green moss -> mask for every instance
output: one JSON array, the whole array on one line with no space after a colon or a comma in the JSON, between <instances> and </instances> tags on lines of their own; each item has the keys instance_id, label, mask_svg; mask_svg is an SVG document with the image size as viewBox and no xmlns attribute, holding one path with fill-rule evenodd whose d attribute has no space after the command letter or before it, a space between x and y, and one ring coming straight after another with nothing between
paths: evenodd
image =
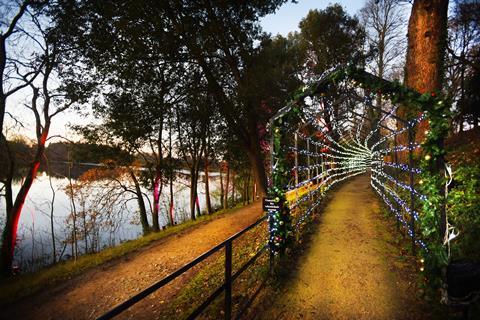
<instances>
[{"instance_id":1,"label":"green moss","mask_svg":"<svg viewBox=\"0 0 480 320\"><path fill-rule=\"evenodd\" d=\"M126 241L118 246L107 248L97 253L82 255L75 261L71 260L58 263L34 273L29 273L5 279L0 279L0 305L5 305L13 302L34 293L47 286L51 286L60 282L71 278L88 270L126 255L173 234L177 234L216 218L224 214L229 213L243 206L239 203L236 207L226 210L220 210L211 215L204 215L199 217L194 221L188 221L156 233L152 233L138 239Z\"/></svg>"}]
</instances>

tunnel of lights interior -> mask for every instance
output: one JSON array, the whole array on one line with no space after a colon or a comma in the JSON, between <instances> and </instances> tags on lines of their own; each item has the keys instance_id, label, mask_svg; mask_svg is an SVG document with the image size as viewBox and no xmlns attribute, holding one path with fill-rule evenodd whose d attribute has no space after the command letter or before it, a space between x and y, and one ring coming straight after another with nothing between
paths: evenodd
<instances>
[{"instance_id":1,"label":"tunnel of lights interior","mask_svg":"<svg viewBox=\"0 0 480 320\"><path fill-rule=\"evenodd\" d=\"M445 169L443 141L448 132L449 112L448 102L437 92L418 93L405 87L398 82L390 82L372 75L361 68L347 66L329 71L313 84L299 89L293 100L270 120L271 147L269 199L278 204L269 210L269 243L272 254L283 253L310 217L317 212L328 191L337 184L356 175L366 174L370 176L370 185L383 203L383 207L396 218L398 230L411 239L412 252L421 251L432 268L446 262L446 239L454 234L445 212L445 189L449 179Z\"/></svg>"}]
</instances>

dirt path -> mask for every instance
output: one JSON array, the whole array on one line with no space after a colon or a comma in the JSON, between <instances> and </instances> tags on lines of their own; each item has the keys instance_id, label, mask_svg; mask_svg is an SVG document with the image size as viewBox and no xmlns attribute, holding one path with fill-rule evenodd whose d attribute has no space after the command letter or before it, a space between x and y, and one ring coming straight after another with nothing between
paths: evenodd
<instances>
[{"instance_id":1,"label":"dirt path","mask_svg":"<svg viewBox=\"0 0 480 320\"><path fill-rule=\"evenodd\" d=\"M417 308L418 302L414 297L414 288L398 273L398 250L386 240L389 236L385 223L380 217L379 201L369 185L369 177L365 175L357 177L343 185L334 195L322 214L320 226L310 240L311 246L307 248L298 264L298 269L284 287L284 291L270 309L261 316L256 316L264 319L419 319Z\"/></svg>"},{"instance_id":2,"label":"dirt path","mask_svg":"<svg viewBox=\"0 0 480 320\"><path fill-rule=\"evenodd\" d=\"M118 260L91 270L54 288L46 290L6 308L0 312L0 319L92 319L104 313L114 306L167 275L199 255L255 221L262 215L260 202L251 205L204 224L198 226L176 235L171 236ZM194 274L192 273L181 277L161 292L155 293L123 314L118 318L154 318L163 303L168 302L168 298L177 292L183 283Z\"/></svg>"}]
</instances>

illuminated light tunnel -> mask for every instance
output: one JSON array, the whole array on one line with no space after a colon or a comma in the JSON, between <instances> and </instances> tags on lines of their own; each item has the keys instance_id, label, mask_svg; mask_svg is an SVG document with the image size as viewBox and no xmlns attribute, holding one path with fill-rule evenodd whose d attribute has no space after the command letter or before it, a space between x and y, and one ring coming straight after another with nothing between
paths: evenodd
<instances>
[{"instance_id":1,"label":"illuminated light tunnel","mask_svg":"<svg viewBox=\"0 0 480 320\"><path fill-rule=\"evenodd\" d=\"M385 206L396 218L398 228L411 237L413 249L420 247L426 250L426 245L419 235L419 228L416 223L419 218L418 212L427 196L421 193L419 186L423 183L420 177L419 160L421 145L414 140L422 136L422 122L427 121L425 113L421 112L414 113L410 119L405 119L399 116L400 104L392 102L396 99L393 92L374 91L349 77L333 82L331 72L313 86L303 88L291 104L280 110L271 120L270 127L272 131L271 150L271 175L269 196L279 204L277 209L270 210L268 219L270 231L269 243L272 253L276 254L283 251L294 234L298 234L309 216L318 209L325 195L335 184L360 174L369 174L371 186L382 200ZM363 71L363 74L372 79L376 77ZM385 80L376 78L380 83L389 83Z\"/></svg>"}]
</instances>

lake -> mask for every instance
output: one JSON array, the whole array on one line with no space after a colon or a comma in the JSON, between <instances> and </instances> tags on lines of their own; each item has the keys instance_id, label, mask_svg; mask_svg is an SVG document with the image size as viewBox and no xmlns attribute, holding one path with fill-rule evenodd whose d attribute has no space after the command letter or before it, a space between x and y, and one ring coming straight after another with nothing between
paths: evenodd
<instances>
[{"instance_id":1,"label":"lake","mask_svg":"<svg viewBox=\"0 0 480 320\"><path fill-rule=\"evenodd\" d=\"M22 272L34 271L52 262L53 250L50 215L52 206L51 202L53 193L50 184L50 180L56 195L53 205L53 216L56 252L57 259L68 259L72 257L73 247L72 234L72 216L73 208L71 200L66 190L69 185L68 178L50 177L43 171L37 177L31 188L20 218L14 264L18 266ZM77 234L79 254L85 253L86 249L90 251L98 251L106 247L113 246L127 240L136 239L142 235L142 229L139 220L137 200L127 193L120 198L114 188L108 199L115 199L116 203L112 205L100 197L96 197L98 192L104 192L103 185L99 184L87 190L74 192L76 215ZM189 202L189 188L188 170L179 170L173 185L174 193L174 220L178 223L190 219ZM169 195L169 185L164 185L160 199L159 218L160 226L168 225ZM220 180L218 172L209 173L210 190L212 207L220 207ZM198 188L199 205L203 213L206 209L204 174L201 173ZM4 227L5 213L5 205L3 200L0 204L0 228ZM145 197L148 218L151 224L151 216L148 199ZM14 185L15 195L20 187L20 182ZM149 197L151 202L151 192L143 190ZM88 212L83 220L82 212ZM81 231L88 230L86 237ZM95 206L95 210L87 208Z\"/></svg>"}]
</instances>

